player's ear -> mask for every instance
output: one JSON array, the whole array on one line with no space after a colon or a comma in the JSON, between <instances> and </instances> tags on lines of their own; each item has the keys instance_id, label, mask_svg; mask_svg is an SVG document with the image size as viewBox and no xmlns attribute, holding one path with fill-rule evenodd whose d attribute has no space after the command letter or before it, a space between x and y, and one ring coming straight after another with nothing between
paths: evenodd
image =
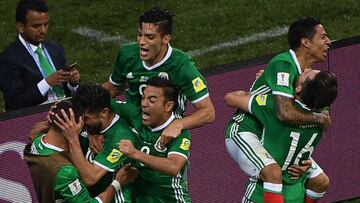
<instances>
[{"instance_id":1,"label":"player's ear","mask_svg":"<svg viewBox=\"0 0 360 203\"><path fill-rule=\"evenodd\" d=\"M163 42L164 44L168 44L169 43L171 39L171 35L167 34L168 35L164 35L163 38Z\"/></svg>"},{"instance_id":2,"label":"player's ear","mask_svg":"<svg viewBox=\"0 0 360 203\"><path fill-rule=\"evenodd\" d=\"M311 41L310 40L306 38L302 38L301 41L301 43L304 47L309 48L311 43Z\"/></svg>"},{"instance_id":3,"label":"player's ear","mask_svg":"<svg viewBox=\"0 0 360 203\"><path fill-rule=\"evenodd\" d=\"M171 112L173 110L175 103L174 101L168 101L167 103L166 101L165 108L166 112Z\"/></svg>"},{"instance_id":4,"label":"player's ear","mask_svg":"<svg viewBox=\"0 0 360 203\"><path fill-rule=\"evenodd\" d=\"M296 94L300 94L302 90L302 86L298 84L297 84L295 88L295 92Z\"/></svg>"}]
</instances>

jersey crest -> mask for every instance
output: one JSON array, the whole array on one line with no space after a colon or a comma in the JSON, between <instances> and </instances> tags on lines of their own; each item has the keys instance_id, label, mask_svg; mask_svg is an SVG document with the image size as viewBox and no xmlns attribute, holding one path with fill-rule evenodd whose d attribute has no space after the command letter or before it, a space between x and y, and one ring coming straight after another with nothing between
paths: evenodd
<instances>
[{"instance_id":1,"label":"jersey crest","mask_svg":"<svg viewBox=\"0 0 360 203\"><path fill-rule=\"evenodd\" d=\"M164 79L170 80L169 79L168 73L164 72L160 72L158 76Z\"/></svg>"}]
</instances>

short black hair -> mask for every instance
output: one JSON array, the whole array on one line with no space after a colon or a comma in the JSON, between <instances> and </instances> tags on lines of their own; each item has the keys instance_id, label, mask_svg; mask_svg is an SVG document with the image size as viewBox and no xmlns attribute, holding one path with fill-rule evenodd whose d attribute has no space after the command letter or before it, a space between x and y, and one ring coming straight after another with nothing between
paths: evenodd
<instances>
[{"instance_id":1,"label":"short black hair","mask_svg":"<svg viewBox=\"0 0 360 203\"><path fill-rule=\"evenodd\" d=\"M28 12L29 11L44 12L48 12L48 7L45 1L43 0L20 0L16 8L16 16L15 18L16 22L20 22L25 25L27 23L26 19L26 15Z\"/></svg>"},{"instance_id":2,"label":"short black hair","mask_svg":"<svg viewBox=\"0 0 360 203\"><path fill-rule=\"evenodd\" d=\"M293 50L295 50L299 48L301 44L301 39L303 38L312 39L316 32L316 31L315 27L320 24L321 24L320 20L314 17L306 17L296 21L290 25L288 33L288 41L289 47Z\"/></svg>"},{"instance_id":3,"label":"short black hair","mask_svg":"<svg viewBox=\"0 0 360 203\"><path fill-rule=\"evenodd\" d=\"M161 88L163 89L163 93L165 98L165 102L172 101L174 102L174 105L173 110L177 108L178 102L178 95L179 93L177 89L174 85L172 81L164 77L163 77L158 76L150 78L147 82L147 86L148 85L156 87Z\"/></svg>"},{"instance_id":4,"label":"short black hair","mask_svg":"<svg viewBox=\"0 0 360 203\"><path fill-rule=\"evenodd\" d=\"M84 109L83 109L81 104L75 101L71 100L67 99L69 100L63 100L56 104L56 108L50 110L55 114L50 116L51 121L52 121L50 125L51 128L58 132L61 132L61 130L54 122L54 120L58 121L58 120L55 115L56 113L61 119L65 120L62 114L61 110L64 110L67 116L70 118L70 114L69 110L70 108L72 109L74 114L75 120L77 122L79 121L79 117L83 115L84 113Z\"/></svg>"},{"instance_id":5,"label":"short black hair","mask_svg":"<svg viewBox=\"0 0 360 203\"><path fill-rule=\"evenodd\" d=\"M108 90L99 85L93 84L86 84L84 85L80 85L76 91L72 93L72 99L80 103L86 111L97 114L99 113L105 108L111 109L111 96Z\"/></svg>"},{"instance_id":6,"label":"short black hair","mask_svg":"<svg viewBox=\"0 0 360 203\"><path fill-rule=\"evenodd\" d=\"M167 35L171 35L173 30L173 19L174 14L169 11L166 10L159 7L154 7L144 13L140 16L139 23L139 27L142 28L142 23L152 23L156 25L158 29L158 30L162 36Z\"/></svg>"},{"instance_id":7,"label":"short black hair","mask_svg":"<svg viewBox=\"0 0 360 203\"><path fill-rule=\"evenodd\" d=\"M300 98L304 104L306 104L309 108L314 109L320 109L325 107L329 107L335 100L337 96L337 86L338 88L337 78L334 74L328 71L321 71L312 79L305 80L302 86L302 90L300 94Z\"/></svg>"}]
</instances>

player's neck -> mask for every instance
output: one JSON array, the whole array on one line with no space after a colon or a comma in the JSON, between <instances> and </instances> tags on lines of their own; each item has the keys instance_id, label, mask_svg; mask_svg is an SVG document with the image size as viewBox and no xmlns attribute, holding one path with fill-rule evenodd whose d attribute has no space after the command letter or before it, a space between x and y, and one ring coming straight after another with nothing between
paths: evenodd
<instances>
[{"instance_id":1,"label":"player's neck","mask_svg":"<svg viewBox=\"0 0 360 203\"><path fill-rule=\"evenodd\" d=\"M50 128L48 132L45 137L47 143L53 145L62 149L65 151L69 151L68 143L64 137L64 135L60 132L56 131L51 128Z\"/></svg>"},{"instance_id":2,"label":"player's neck","mask_svg":"<svg viewBox=\"0 0 360 203\"><path fill-rule=\"evenodd\" d=\"M115 117L115 113L111 111L110 111L106 117L105 117L103 122L102 125L102 131L110 126L112 122Z\"/></svg>"},{"instance_id":3,"label":"player's neck","mask_svg":"<svg viewBox=\"0 0 360 203\"><path fill-rule=\"evenodd\" d=\"M311 68L309 69L313 68L311 67L314 62L315 62L312 56L308 53L303 50L299 49L301 50L295 52L296 56L300 66L302 72L307 68Z\"/></svg>"},{"instance_id":4,"label":"player's neck","mask_svg":"<svg viewBox=\"0 0 360 203\"><path fill-rule=\"evenodd\" d=\"M145 61L145 64L150 67L158 63L164 59L167 53L168 49L168 44L162 44L162 46L159 53L155 58L154 60Z\"/></svg>"}]
</instances>

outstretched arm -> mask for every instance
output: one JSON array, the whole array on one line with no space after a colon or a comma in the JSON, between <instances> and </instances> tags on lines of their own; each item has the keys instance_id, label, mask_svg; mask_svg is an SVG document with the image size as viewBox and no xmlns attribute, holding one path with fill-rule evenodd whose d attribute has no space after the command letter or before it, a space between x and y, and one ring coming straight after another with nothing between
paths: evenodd
<instances>
[{"instance_id":1,"label":"outstretched arm","mask_svg":"<svg viewBox=\"0 0 360 203\"><path fill-rule=\"evenodd\" d=\"M166 158L153 156L145 153L134 148L133 143L129 140L121 140L119 144L119 148L122 153L127 156L131 158L135 159L139 161L145 165L157 171L167 174L171 176L176 176L180 171L186 162L187 160L185 157L177 154L171 154Z\"/></svg>"},{"instance_id":2,"label":"outstretched arm","mask_svg":"<svg viewBox=\"0 0 360 203\"><path fill-rule=\"evenodd\" d=\"M328 115L322 114L318 114L308 113L301 110L295 107L292 98L290 98L278 95L274 95L276 106L276 110L277 116L280 121L288 123L297 125L302 124L318 123L319 124L325 129L330 125L330 118Z\"/></svg>"},{"instance_id":3,"label":"outstretched arm","mask_svg":"<svg viewBox=\"0 0 360 203\"><path fill-rule=\"evenodd\" d=\"M247 92L241 90L232 92L226 94L224 98L225 102L228 106L240 109L243 111L249 112L248 107L248 105L250 98L251 95Z\"/></svg>"},{"instance_id":4,"label":"outstretched arm","mask_svg":"<svg viewBox=\"0 0 360 203\"><path fill-rule=\"evenodd\" d=\"M168 142L172 139L176 138L181 132L181 130L186 129L191 129L199 127L209 123L213 122L215 118L215 111L212 103L210 97L208 97L203 100L195 104L195 109L197 110L190 115L183 118L177 119L176 119L169 125L164 129L161 135L161 139L160 141L162 145L162 146L166 146Z\"/></svg>"}]
</instances>

